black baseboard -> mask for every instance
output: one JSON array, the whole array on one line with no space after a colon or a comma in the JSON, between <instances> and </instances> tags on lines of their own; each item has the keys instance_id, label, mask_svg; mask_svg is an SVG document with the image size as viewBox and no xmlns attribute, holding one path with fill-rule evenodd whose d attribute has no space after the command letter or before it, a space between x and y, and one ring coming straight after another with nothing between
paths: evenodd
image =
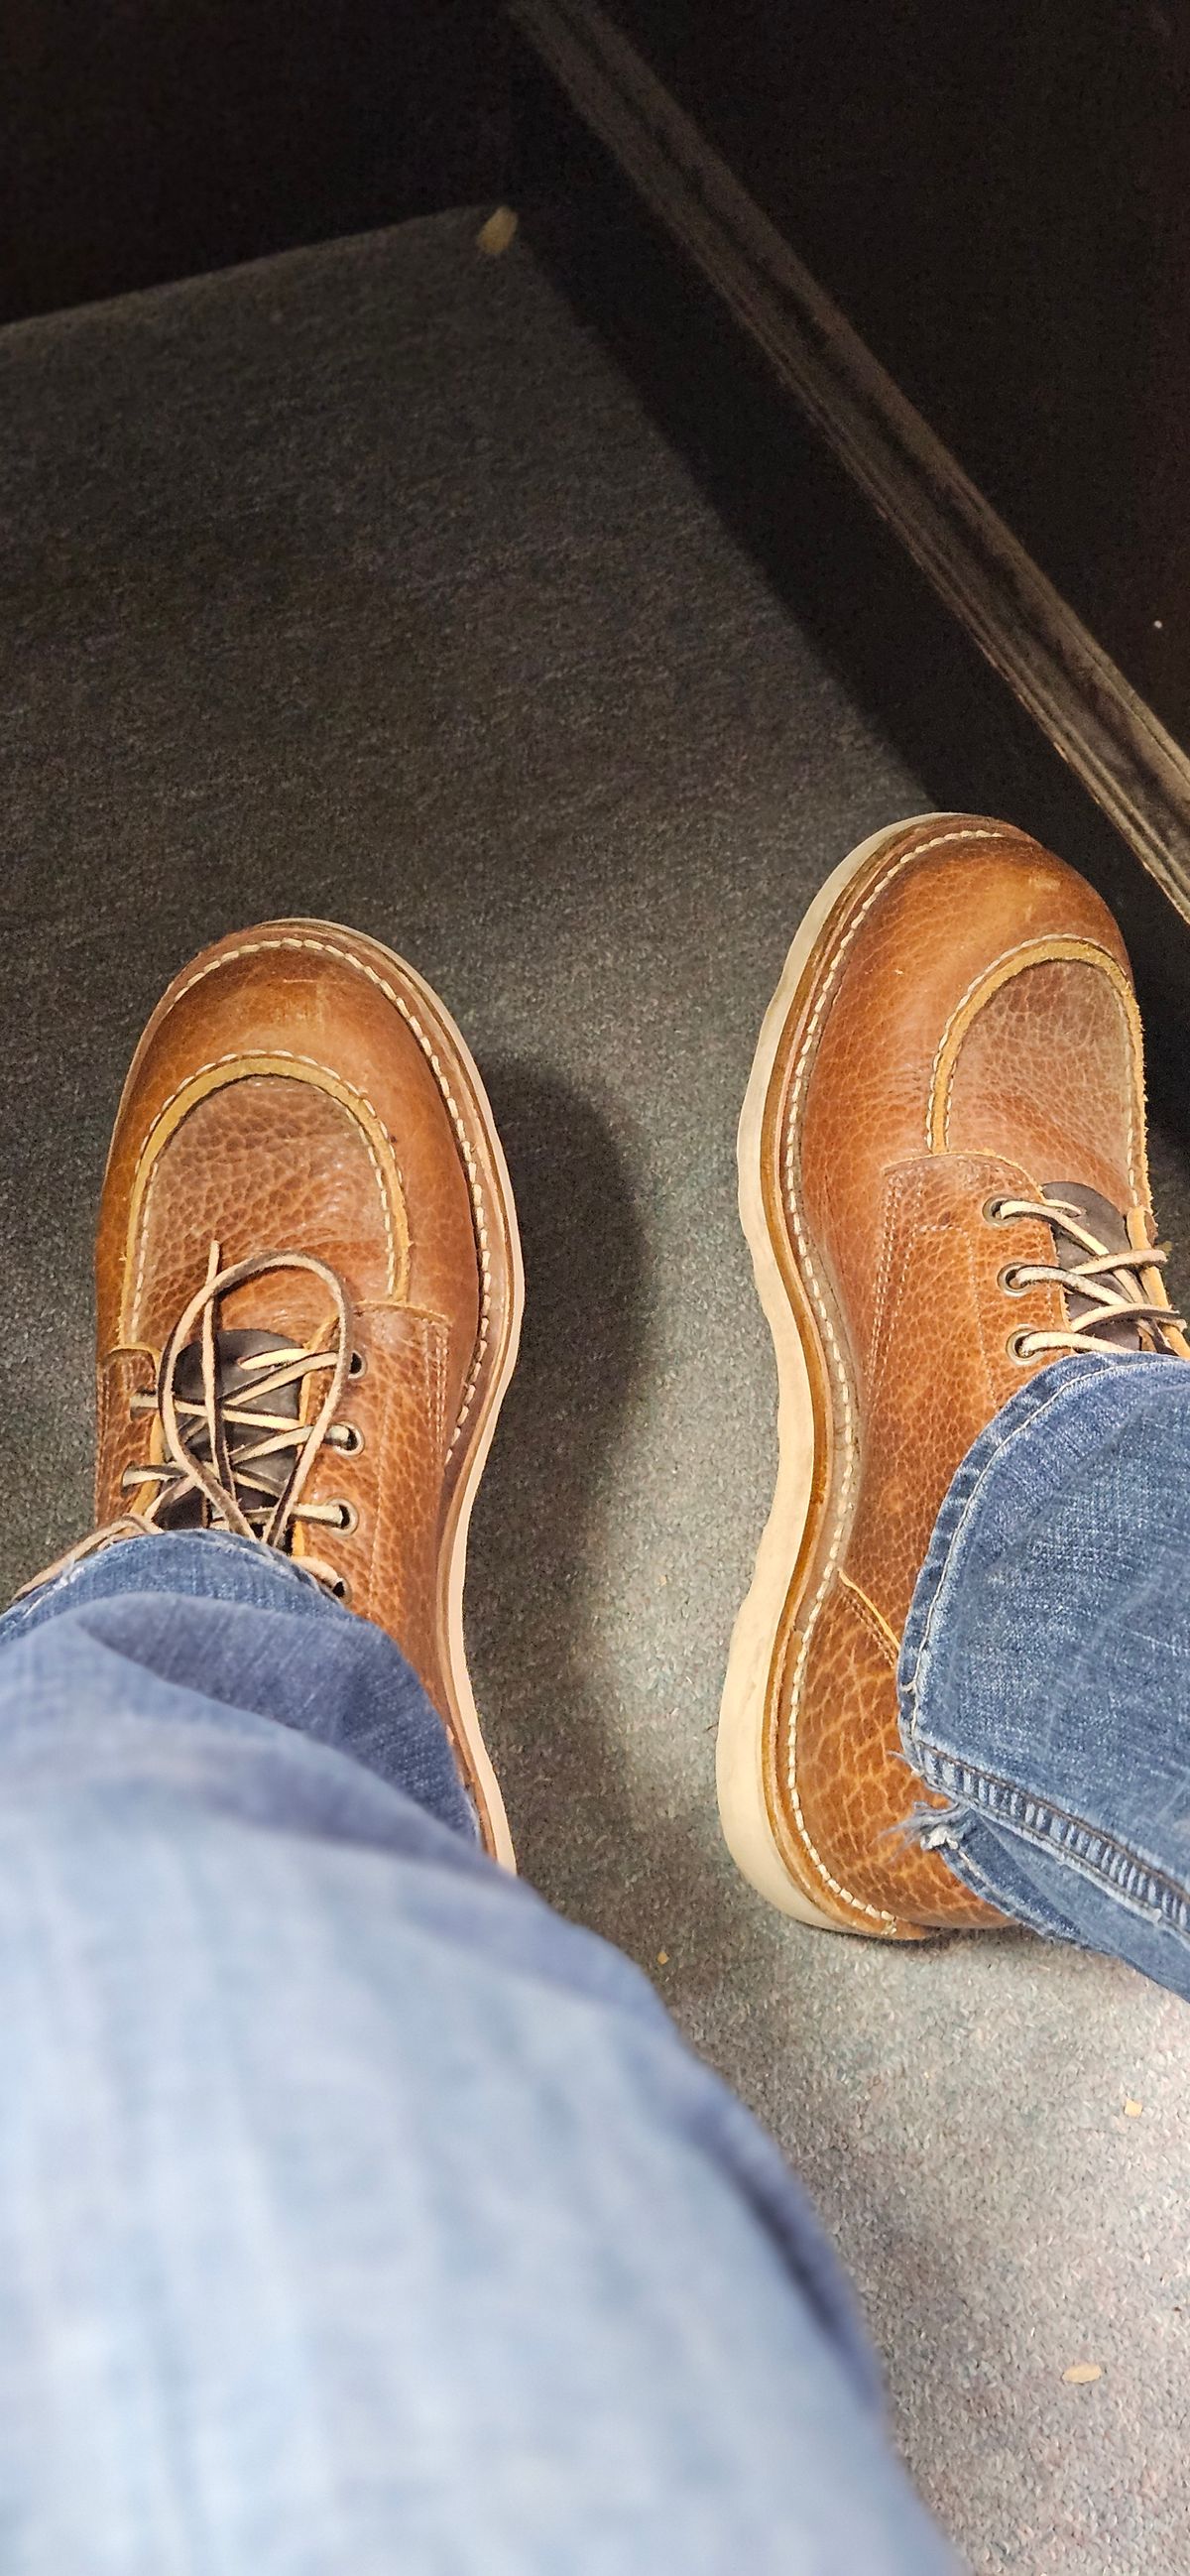
<instances>
[{"instance_id":1,"label":"black baseboard","mask_svg":"<svg viewBox=\"0 0 1190 2576\"><path fill-rule=\"evenodd\" d=\"M1037 573L1021 583L1014 540L1000 558L994 520L980 617L965 615L959 592L981 581L980 551L968 548L958 576L944 580L907 534L904 510L889 505L774 355L772 334L724 283L673 207L686 188L705 228L708 199L704 163L673 158L673 139L637 118L629 154L622 129L640 103L629 100L616 133L579 98L548 34L586 41L608 25L584 0L510 0L522 45L514 64L515 196L532 239L590 319L606 335L672 441L679 446L721 511L941 807L1001 812L1064 852L1098 885L1121 921L1150 1011L1172 1039L1190 990L1190 764ZM641 184L640 162L649 135L671 158L664 195ZM987 600L994 606L997 637L988 637Z\"/></svg>"}]
</instances>

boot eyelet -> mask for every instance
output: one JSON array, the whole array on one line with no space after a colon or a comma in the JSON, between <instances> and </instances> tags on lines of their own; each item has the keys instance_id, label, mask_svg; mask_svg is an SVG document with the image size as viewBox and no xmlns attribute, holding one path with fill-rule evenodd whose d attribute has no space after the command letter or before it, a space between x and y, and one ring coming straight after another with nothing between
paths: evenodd
<instances>
[{"instance_id":1,"label":"boot eyelet","mask_svg":"<svg viewBox=\"0 0 1190 2576\"><path fill-rule=\"evenodd\" d=\"M329 1587L332 1597L344 1607L350 1608L352 1601L352 1588L350 1582L344 1576L339 1576Z\"/></svg>"},{"instance_id":2,"label":"boot eyelet","mask_svg":"<svg viewBox=\"0 0 1190 2576\"><path fill-rule=\"evenodd\" d=\"M984 1203L982 1213L985 1221L994 1224L1007 1223L1003 1213L1004 1201L1002 1194L988 1198Z\"/></svg>"},{"instance_id":3,"label":"boot eyelet","mask_svg":"<svg viewBox=\"0 0 1190 2576\"><path fill-rule=\"evenodd\" d=\"M1023 1346L1034 1338L1028 1330L1018 1330L1009 1335L1005 1346L1008 1355L1017 1365L1027 1365L1036 1354Z\"/></svg>"},{"instance_id":4,"label":"boot eyelet","mask_svg":"<svg viewBox=\"0 0 1190 2576\"><path fill-rule=\"evenodd\" d=\"M1006 1294L1019 1296L1027 1293L1029 1283L1021 1281L1019 1264L1011 1263L1002 1268L998 1275L998 1285Z\"/></svg>"},{"instance_id":5,"label":"boot eyelet","mask_svg":"<svg viewBox=\"0 0 1190 2576\"><path fill-rule=\"evenodd\" d=\"M341 1454L357 1456L364 1450L365 1440L363 1432L357 1424L349 1424L344 1427L344 1436L340 1445Z\"/></svg>"},{"instance_id":6,"label":"boot eyelet","mask_svg":"<svg viewBox=\"0 0 1190 2576\"><path fill-rule=\"evenodd\" d=\"M355 1531L359 1524L359 1513L354 1503L347 1500L340 1500L336 1506L339 1515L337 1528L340 1533L347 1534Z\"/></svg>"},{"instance_id":7,"label":"boot eyelet","mask_svg":"<svg viewBox=\"0 0 1190 2576\"><path fill-rule=\"evenodd\" d=\"M353 1350L350 1359L348 1375L351 1380L357 1382L365 1376L367 1369L367 1355L357 1350Z\"/></svg>"}]
</instances>

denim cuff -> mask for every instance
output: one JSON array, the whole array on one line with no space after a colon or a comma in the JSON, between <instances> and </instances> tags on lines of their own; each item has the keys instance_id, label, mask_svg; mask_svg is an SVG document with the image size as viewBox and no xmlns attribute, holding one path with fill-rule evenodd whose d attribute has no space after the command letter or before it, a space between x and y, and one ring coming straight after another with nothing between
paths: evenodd
<instances>
[{"instance_id":1,"label":"denim cuff","mask_svg":"<svg viewBox=\"0 0 1190 2576\"><path fill-rule=\"evenodd\" d=\"M0 1654L31 1652L81 1626L117 1645L126 1673L141 1668L217 1703L223 1715L242 1708L342 1751L398 1789L474 1848L480 1836L476 1811L453 1752L447 1727L396 1642L386 1631L340 1604L299 1564L252 1539L210 1530L124 1536L75 1560L0 1615Z\"/></svg>"},{"instance_id":2,"label":"denim cuff","mask_svg":"<svg viewBox=\"0 0 1190 2576\"><path fill-rule=\"evenodd\" d=\"M1176 1357L1108 1352L1071 1356L1037 1373L990 1423L963 1460L946 1495L912 1601L898 1666L902 1741L910 1765L947 1806L922 1811L919 1831L966 1885L1036 1932L1122 1955L1164 1983L1190 1993L1190 1773L1184 1724L1190 1711L1190 1617L1184 1571L1190 1538L1190 1368Z\"/></svg>"},{"instance_id":3,"label":"denim cuff","mask_svg":"<svg viewBox=\"0 0 1190 2576\"><path fill-rule=\"evenodd\" d=\"M123 1536L79 1557L21 1596L0 1617L0 1641L27 1633L64 1610L129 1592L221 1599L343 1618L351 1616L316 1579L291 1559L229 1531L197 1530Z\"/></svg>"}]
</instances>

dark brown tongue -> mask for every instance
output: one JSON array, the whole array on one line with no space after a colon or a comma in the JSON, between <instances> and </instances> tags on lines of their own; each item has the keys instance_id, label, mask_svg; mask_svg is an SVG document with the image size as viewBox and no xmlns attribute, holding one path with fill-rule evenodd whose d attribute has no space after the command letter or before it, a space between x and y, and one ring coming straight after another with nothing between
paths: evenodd
<instances>
[{"instance_id":1,"label":"dark brown tongue","mask_svg":"<svg viewBox=\"0 0 1190 2576\"><path fill-rule=\"evenodd\" d=\"M1044 1184L1041 1196L1053 1202L1062 1202L1077 1211L1078 1218L1105 1252L1132 1252L1124 1217L1113 1204L1083 1183ZM1095 1337L1107 1346L1138 1350L1142 1347L1139 1329L1122 1316L1098 1331ZM1090 1255L1058 1225L1053 1228L1057 1264L1064 1272L1072 1271ZM1072 1289L1064 1293L1070 1325L1077 1328L1096 1311L1094 1301ZM1123 1296L1135 1292L1135 1274L1131 1271L1101 1274L1108 1286Z\"/></svg>"},{"instance_id":2,"label":"dark brown tongue","mask_svg":"<svg viewBox=\"0 0 1190 2576\"><path fill-rule=\"evenodd\" d=\"M259 1378L268 1372L241 1368L246 1357L293 1347L277 1335L256 1329L219 1331L216 1336L216 1378L222 1403L234 1402L242 1412L254 1409ZM237 1479L240 1502L248 1511L280 1494L292 1467L294 1451L285 1448L256 1461ZM203 1403L202 1344L194 1342L181 1353L175 1370L175 1390L179 1403ZM161 1524L173 1528L202 1527L205 1517L204 1499L192 1490L162 1509ZM296 1380L269 1395L260 1405L261 1411L298 1421L300 1382ZM180 1424L192 1454L205 1465L211 1465L211 1445L205 1422L185 1413ZM228 1425L226 1437L232 1451L252 1438L243 1423Z\"/></svg>"}]
</instances>

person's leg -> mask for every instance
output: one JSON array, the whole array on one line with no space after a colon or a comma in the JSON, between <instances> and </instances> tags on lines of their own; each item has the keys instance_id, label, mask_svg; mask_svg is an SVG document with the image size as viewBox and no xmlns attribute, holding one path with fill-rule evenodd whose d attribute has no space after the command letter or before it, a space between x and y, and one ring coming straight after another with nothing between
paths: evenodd
<instances>
[{"instance_id":1,"label":"person's leg","mask_svg":"<svg viewBox=\"0 0 1190 2576\"><path fill-rule=\"evenodd\" d=\"M509 1181L476 1067L436 997L390 952L333 925L282 921L222 942L174 982L139 1046L116 1123L100 1219L98 1497L104 1529L0 1623L0 2555L16 2576L626 2576L771 2569L791 2576L924 2576L950 2562L883 2440L870 2360L830 2253L773 2146L681 2043L645 1979L603 1944L557 1919L510 1874L511 1842L467 1673L460 1605L467 1519L515 1349L521 1285Z\"/></svg>"},{"instance_id":2,"label":"person's leg","mask_svg":"<svg viewBox=\"0 0 1190 2576\"><path fill-rule=\"evenodd\" d=\"M908 1759L946 1810L921 1822L922 1837L981 1898L1042 1933L1119 1955L1161 1982L1190 1997L1190 1412L1190 1370L1181 1359L1070 1356L1035 1377L992 1422L964 1460L946 1497L911 1607L901 1653L903 1740Z\"/></svg>"},{"instance_id":3,"label":"person's leg","mask_svg":"<svg viewBox=\"0 0 1190 2576\"><path fill-rule=\"evenodd\" d=\"M605 1945L561 1920L480 1850L441 1723L394 1643L256 1543L210 1533L132 1538L86 1559L0 1620L0 2024L6 2037L0 2156L0 2530L12 2576L393 2576L394 2570L545 2576L771 2569L782 2576L924 2576L951 2563L885 2446L868 2355L835 2263L781 2159L739 2105L687 2054L645 1978Z\"/></svg>"}]
</instances>

